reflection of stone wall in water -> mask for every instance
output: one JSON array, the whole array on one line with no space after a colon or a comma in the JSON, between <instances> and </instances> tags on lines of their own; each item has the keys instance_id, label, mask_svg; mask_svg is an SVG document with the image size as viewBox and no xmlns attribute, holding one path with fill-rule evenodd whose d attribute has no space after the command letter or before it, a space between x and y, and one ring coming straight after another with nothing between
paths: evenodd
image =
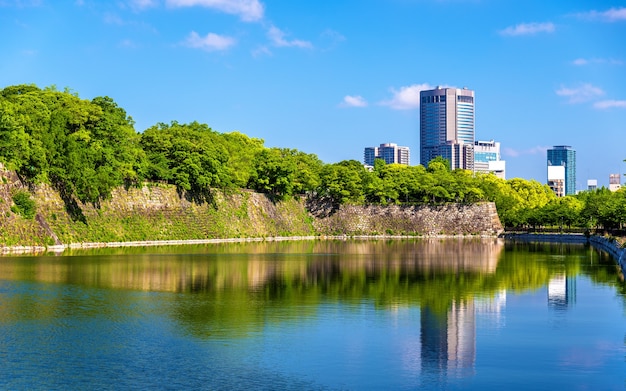
<instances>
[{"instance_id":1,"label":"reflection of stone wall in water","mask_svg":"<svg viewBox=\"0 0 626 391\"><path fill-rule=\"evenodd\" d=\"M345 276L360 276L362 272L373 279L391 275L414 276L437 273L494 273L504 244L498 239L471 240L451 239L440 240L428 239L385 241L381 240L309 241L286 243L272 242L217 246L206 248L203 253L185 255L183 260L178 256L147 254L133 257L131 262L126 257L108 256L98 257L98 261L81 263L80 268L74 268L72 262L57 262L58 258L48 258L33 264L9 263L0 263L0 275L9 280L25 274L33 274L38 281L53 282L65 282L70 280L75 283L105 287L155 291L219 291L223 289L244 289L255 290L275 282L308 286L340 280Z\"/></svg>"},{"instance_id":2,"label":"reflection of stone wall in water","mask_svg":"<svg viewBox=\"0 0 626 391\"><path fill-rule=\"evenodd\" d=\"M500 254L504 247L503 241L499 239L436 239L427 238L408 241L386 240L315 241L314 252L319 253L335 253L340 250L346 254L353 254L362 256L342 260L341 268L360 268L364 267L373 269L382 267L388 269L401 268L408 271L428 272L433 270L448 271L464 271L490 273L495 271Z\"/></svg>"}]
</instances>

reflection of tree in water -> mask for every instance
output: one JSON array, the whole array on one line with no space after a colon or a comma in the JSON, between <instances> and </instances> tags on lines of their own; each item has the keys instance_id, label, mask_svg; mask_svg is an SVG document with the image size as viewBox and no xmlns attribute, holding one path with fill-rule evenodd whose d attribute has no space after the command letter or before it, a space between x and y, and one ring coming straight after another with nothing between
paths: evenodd
<instances>
[{"instance_id":1,"label":"reflection of tree in water","mask_svg":"<svg viewBox=\"0 0 626 391\"><path fill-rule=\"evenodd\" d=\"M482 289L483 284L495 270L501 245L497 242L470 241L463 247L463 241L456 241L446 249L447 242L433 241L397 242L362 242L316 243L315 254L257 254L247 256L240 266L232 258L226 267L231 271L204 272L201 280L179 286L179 290L196 293L192 302L183 295L177 307L177 319L192 328L194 334L208 336L221 332L241 335L262 329L265 321L297 319L314 315L320 303L337 301L356 304L368 301L382 308L401 305L421 305L444 315L457 299L471 296L474 291ZM343 243L348 248L342 253Z\"/></svg>"},{"instance_id":2,"label":"reflection of tree in water","mask_svg":"<svg viewBox=\"0 0 626 391\"><path fill-rule=\"evenodd\" d=\"M611 258L588 247L553 244L503 243L496 240L424 240L372 240L272 242L152 249L131 249L132 254L102 252L101 256L36 257L29 261L10 262L5 259L0 265L0 274L5 280L20 279L76 284L106 288L169 292L178 292L170 308L173 317L191 328L216 320L227 330L229 325L240 329L261 327L269 310L281 313L285 319L313 315L321 302L361 303L367 301L382 309L418 305L445 316L455 303L465 301L475 296L492 297L501 290L520 291L544 287L551 278L560 273L572 277L582 272L596 282L615 286L623 294L625 289L621 274Z\"/></svg>"}]
</instances>

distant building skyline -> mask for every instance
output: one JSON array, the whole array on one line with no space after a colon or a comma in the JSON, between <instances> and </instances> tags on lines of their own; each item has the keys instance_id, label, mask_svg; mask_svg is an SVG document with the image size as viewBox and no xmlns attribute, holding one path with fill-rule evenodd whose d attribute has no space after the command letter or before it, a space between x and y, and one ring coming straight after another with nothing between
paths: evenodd
<instances>
[{"instance_id":1,"label":"distant building skyline","mask_svg":"<svg viewBox=\"0 0 626 391\"><path fill-rule=\"evenodd\" d=\"M592 191L593 191L597 190L598 186L597 185L597 180L595 179L588 179L587 182L587 190Z\"/></svg>"},{"instance_id":2,"label":"distant building skyline","mask_svg":"<svg viewBox=\"0 0 626 391\"><path fill-rule=\"evenodd\" d=\"M367 166L373 166L375 159L381 159L387 164L399 163L398 164L410 165L410 149L405 146L399 146L395 143L384 143L379 145L379 147L366 147L364 150L364 164Z\"/></svg>"},{"instance_id":3,"label":"distant building skyline","mask_svg":"<svg viewBox=\"0 0 626 391\"><path fill-rule=\"evenodd\" d=\"M448 159L452 169L460 168L474 171L475 112L474 107L474 91L467 89L437 87L431 90L420 91L420 164L427 166L430 161L439 156Z\"/></svg>"},{"instance_id":4,"label":"distant building skyline","mask_svg":"<svg viewBox=\"0 0 626 391\"><path fill-rule=\"evenodd\" d=\"M620 189L621 187L621 176L619 173L615 174L615 173L609 175L609 190L612 191L616 191Z\"/></svg>"}]
</instances>

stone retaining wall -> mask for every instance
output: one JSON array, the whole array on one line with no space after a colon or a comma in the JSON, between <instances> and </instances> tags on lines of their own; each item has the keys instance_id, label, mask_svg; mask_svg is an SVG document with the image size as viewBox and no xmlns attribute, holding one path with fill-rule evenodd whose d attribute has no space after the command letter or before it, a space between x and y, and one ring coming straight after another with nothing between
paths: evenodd
<instances>
[{"instance_id":1,"label":"stone retaining wall","mask_svg":"<svg viewBox=\"0 0 626 391\"><path fill-rule=\"evenodd\" d=\"M374 235L378 234L431 236L438 235L465 235L496 236L503 231L494 203L469 204L421 205L418 206L392 205L383 206L379 205L362 206L356 205L343 205L334 213L327 217L317 219L312 223L318 233L329 235Z\"/></svg>"}]
</instances>

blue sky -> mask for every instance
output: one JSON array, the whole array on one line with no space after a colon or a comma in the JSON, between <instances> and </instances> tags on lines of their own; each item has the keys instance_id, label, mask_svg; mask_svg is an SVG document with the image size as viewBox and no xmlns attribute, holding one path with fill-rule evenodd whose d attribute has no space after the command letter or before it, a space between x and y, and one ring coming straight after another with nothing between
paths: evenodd
<instances>
[{"instance_id":1,"label":"blue sky","mask_svg":"<svg viewBox=\"0 0 626 391\"><path fill-rule=\"evenodd\" d=\"M476 95L476 139L501 141L503 159L507 160L507 176L546 181L546 149L554 145L571 145L577 152L577 188L585 188L587 179L598 179L598 184L608 186L609 173L626 173L626 19L626 1L380 0L126 0L104 1L76 0L0 0L0 87L25 83L71 89L86 99L109 95L133 117L139 132L159 122L203 122L220 132L238 131L265 140L266 146L289 147L316 154L327 163L348 159L362 160L364 147L390 142L411 147L411 164L419 163L418 90L439 85L472 88Z\"/></svg>"}]
</instances>

